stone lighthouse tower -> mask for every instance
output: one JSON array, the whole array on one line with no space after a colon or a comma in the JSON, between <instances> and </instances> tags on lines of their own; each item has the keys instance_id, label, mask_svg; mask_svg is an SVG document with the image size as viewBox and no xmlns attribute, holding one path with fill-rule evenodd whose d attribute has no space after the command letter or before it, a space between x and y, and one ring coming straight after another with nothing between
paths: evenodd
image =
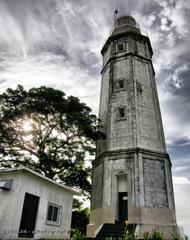
<instances>
[{"instance_id":1,"label":"stone lighthouse tower","mask_svg":"<svg viewBox=\"0 0 190 240\"><path fill-rule=\"evenodd\" d=\"M87 228L87 236L92 237L96 236L106 223L113 224L124 223L126 219L129 224L133 226L140 239L144 232L158 230L163 232L166 238L170 238L171 234L177 231L171 170L171 162L166 150L163 128L154 74L154 69L152 63L152 57L153 53L149 38L141 33L134 18L128 15L118 18L113 31L104 45L101 52L103 57L102 78L99 114L99 129L103 134L101 138L97 141L97 154L96 158L93 162L93 185L91 207L90 223Z\"/></svg>"}]
</instances>

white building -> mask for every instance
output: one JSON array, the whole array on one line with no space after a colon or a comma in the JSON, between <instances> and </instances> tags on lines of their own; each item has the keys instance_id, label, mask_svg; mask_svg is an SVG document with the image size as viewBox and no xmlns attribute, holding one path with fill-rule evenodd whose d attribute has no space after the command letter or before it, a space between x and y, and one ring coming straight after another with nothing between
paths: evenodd
<instances>
[{"instance_id":1,"label":"white building","mask_svg":"<svg viewBox=\"0 0 190 240\"><path fill-rule=\"evenodd\" d=\"M73 195L78 195L79 192L56 182L42 175L24 167L19 168L5 169L0 169L0 239L18 239L23 238L42 239L66 239L70 238L70 232L72 211Z\"/></svg>"}]
</instances>

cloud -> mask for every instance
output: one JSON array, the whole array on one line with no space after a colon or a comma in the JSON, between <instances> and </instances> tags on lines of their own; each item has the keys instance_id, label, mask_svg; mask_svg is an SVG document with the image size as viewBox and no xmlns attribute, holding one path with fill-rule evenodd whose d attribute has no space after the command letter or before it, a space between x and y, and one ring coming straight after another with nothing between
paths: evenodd
<instances>
[{"instance_id":1,"label":"cloud","mask_svg":"<svg viewBox=\"0 0 190 240\"><path fill-rule=\"evenodd\" d=\"M189 180L185 177L173 177L173 181L174 185L185 185L186 187L186 185L190 187L190 180Z\"/></svg>"},{"instance_id":2,"label":"cloud","mask_svg":"<svg viewBox=\"0 0 190 240\"><path fill-rule=\"evenodd\" d=\"M179 167L175 167L173 170L173 172L179 172L189 169L189 167L183 166L177 166ZM186 178L185 177L185 179L186 179Z\"/></svg>"},{"instance_id":3,"label":"cloud","mask_svg":"<svg viewBox=\"0 0 190 240\"><path fill-rule=\"evenodd\" d=\"M147 29L153 48L154 54L153 63L155 68L157 84L165 132L166 139L167 143L174 144L174 145L184 143L189 145L190 128L189 124L190 112L189 102L190 96L190 84L189 80L190 72L189 64L190 48L190 42L189 38L190 26L189 24L190 20L189 7L187 8L184 1L168 1L164 0L159 1L156 0L149 2L145 5L144 11L140 12L137 11L133 14L140 24L141 29L145 32Z\"/></svg>"},{"instance_id":4,"label":"cloud","mask_svg":"<svg viewBox=\"0 0 190 240\"><path fill-rule=\"evenodd\" d=\"M190 213L188 210L190 195L190 182L188 179L184 178L175 178L177 177L173 178L174 182L174 189L175 201L176 209L177 221L180 226L183 226L185 234L187 234L189 237L190 235L190 230L189 226L190 222L189 221L190 217Z\"/></svg>"},{"instance_id":5,"label":"cloud","mask_svg":"<svg viewBox=\"0 0 190 240\"><path fill-rule=\"evenodd\" d=\"M9 62L9 67L6 71L4 70L2 74L0 71L0 79L4 77L7 81L4 80L0 81L1 92L5 90L8 86L12 88L16 88L17 84L24 85L27 89L34 86L38 87L42 85L46 85L54 87L65 91L67 95L75 95L79 97L82 101L87 102L93 102L93 98L97 96L97 92L99 92L99 87L96 83L96 78L91 76L88 70L81 69L79 66L74 66L69 63L63 56L50 54L48 53L42 53L44 54L33 56L27 57L27 59L21 58L18 62L18 58L12 58ZM96 114L97 112L97 103L95 102L91 106Z\"/></svg>"},{"instance_id":6,"label":"cloud","mask_svg":"<svg viewBox=\"0 0 190 240\"><path fill-rule=\"evenodd\" d=\"M9 80L5 79L1 79L0 81L0 85L5 83ZM0 69L0 71L1 71L1 70Z\"/></svg>"}]
</instances>

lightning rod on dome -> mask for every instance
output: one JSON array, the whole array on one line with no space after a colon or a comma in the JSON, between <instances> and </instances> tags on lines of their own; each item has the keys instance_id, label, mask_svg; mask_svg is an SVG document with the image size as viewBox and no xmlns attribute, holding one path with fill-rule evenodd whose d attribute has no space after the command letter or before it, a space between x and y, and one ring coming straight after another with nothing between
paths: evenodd
<instances>
[{"instance_id":1,"label":"lightning rod on dome","mask_svg":"<svg viewBox=\"0 0 190 240\"><path fill-rule=\"evenodd\" d=\"M114 12L114 26L116 24L117 14L118 14L118 10L116 9Z\"/></svg>"}]
</instances>

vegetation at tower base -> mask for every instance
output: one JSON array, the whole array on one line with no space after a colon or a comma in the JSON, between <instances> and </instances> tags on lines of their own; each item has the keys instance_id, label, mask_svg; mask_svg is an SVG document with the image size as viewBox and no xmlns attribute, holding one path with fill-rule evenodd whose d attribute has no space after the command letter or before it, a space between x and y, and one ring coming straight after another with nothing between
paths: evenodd
<instances>
[{"instance_id":1,"label":"vegetation at tower base","mask_svg":"<svg viewBox=\"0 0 190 240\"><path fill-rule=\"evenodd\" d=\"M163 236L165 235L161 232L157 230L156 230L152 232L144 232L144 236L142 240L168 240ZM107 235L109 236L105 237L105 240L134 240L138 239L138 236L135 236L135 233L133 232L128 231L126 226L126 228L123 237L115 238L111 236ZM75 229L72 234L71 240L83 240L85 239L81 232L76 229ZM169 240L182 240L182 238L178 235L173 235L173 237ZM93 239L92 237L91 239ZM95 237L94 239L96 239ZM188 239L187 237L186 239Z\"/></svg>"},{"instance_id":2,"label":"vegetation at tower base","mask_svg":"<svg viewBox=\"0 0 190 240\"><path fill-rule=\"evenodd\" d=\"M83 103L76 97L70 96L66 98L64 92L43 86L38 88L32 88L27 91L20 85L14 90L10 88L0 95L0 167L14 167L23 165L41 173L50 178L55 180L59 180L70 186L80 187L87 196L91 192L90 174L91 169L85 166L85 158L94 153L94 140L96 137L96 117L91 114L91 109Z\"/></svg>"},{"instance_id":3,"label":"vegetation at tower base","mask_svg":"<svg viewBox=\"0 0 190 240\"><path fill-rule=\"evenodd\" d=\"M84 237L86 234L86 227L89 222L90 209L88 208L84 208L82 202L76 199L74 199L73 207L72 218L71 229L72 227L71 236L71 237L75 239L84 238Z\"/></svg>"}]
</instances>

